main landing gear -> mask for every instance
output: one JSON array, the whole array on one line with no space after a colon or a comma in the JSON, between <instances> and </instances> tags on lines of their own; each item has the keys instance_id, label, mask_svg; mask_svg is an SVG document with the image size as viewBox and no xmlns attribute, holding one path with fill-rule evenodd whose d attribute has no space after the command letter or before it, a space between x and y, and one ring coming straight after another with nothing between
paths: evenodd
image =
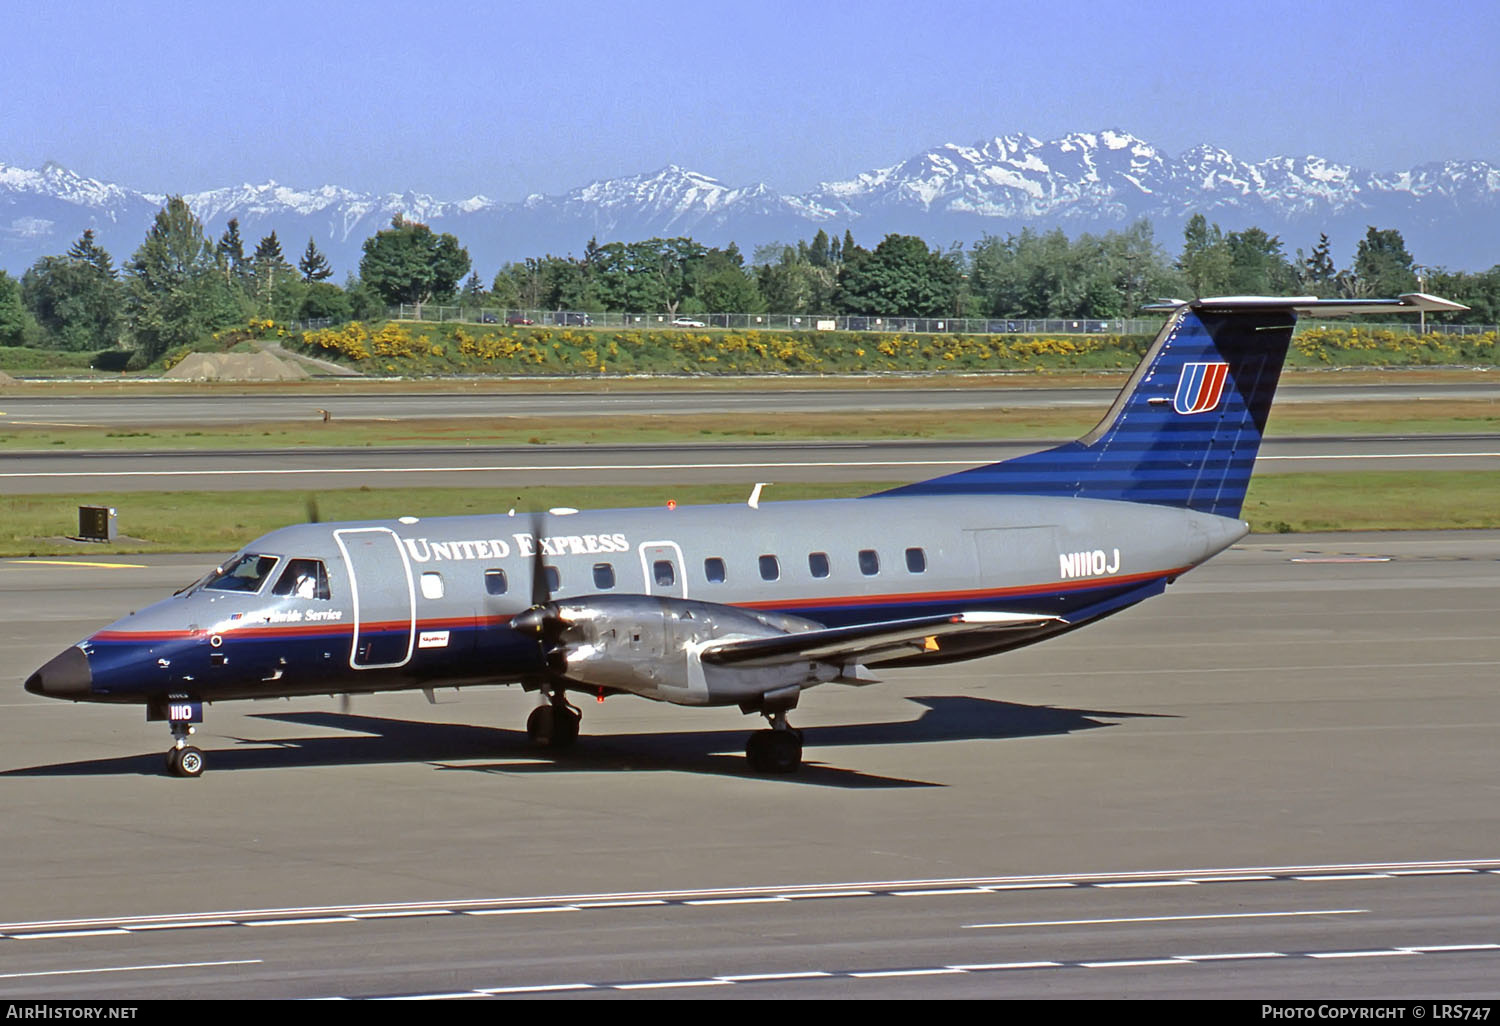
<instances>
[{"instance_id":1,"label":"main landing gear","mask_svg":"<svg viewBox=\"0 0 1500 1026\"><path fill-rule=\"evenodd\" d=\"M547 694L548 704L537 705L528 718L527 731L529 739L537 746L561 750L569 747L577 740L582 712L568 702L563 689L559 688Z\"/></svg>"},{"instance_id":2,"label":"main landing gear","mask_svg":"<svg viewBox=\"0 0 1500 1026\"><path fill-rule=\"evenodd\" d=\"M785 709L774 713L765 713L772 729L758 731L749 736L746 746L746 756L751 768L757 772L787 774L796 772L800 766L802 755L802 732L787 724Z\"/></svg>"}]
</instances>

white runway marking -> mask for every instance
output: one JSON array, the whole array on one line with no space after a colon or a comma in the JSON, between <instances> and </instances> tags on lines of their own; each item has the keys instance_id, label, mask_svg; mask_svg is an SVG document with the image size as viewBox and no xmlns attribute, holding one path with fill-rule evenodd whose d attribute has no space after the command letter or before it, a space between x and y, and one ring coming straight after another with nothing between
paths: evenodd
<instances>
[{"instance_id":1,"label":"white runway marking","mask_svg":"<svg viewBox=\"0 0 1500 1026\"><path fill-rule=\"evenodd\" d=\"M1124 883L1154 886L1340 881L1356 879L1389 881L1393 885L1425 875L1500 873L1500 859L1490 859L1209 869L875 881L686 890L465 899L430 903L399 903L272 908L125 917L103 917L0 923L0 937L37 939L144 930L188 929L212 926L271 926L353 922L410 916L525 914L565 911L604 911L646 906L701 906L707 903L764 903L859 897L880 899L900 892L904 897L1076 888L1104 888Z\"/></svg>"},{"instance_id":2,"label":"white runway marking","mask_svg":"<svg viewBox=\"0 0 1500 1026\"><path fill-rule=\"evenodd\" d=\"M1041 921L1026 921L995 923L965 924L963 929L992 929L1138 923L1228 920L1241 919L1296 917L1302 916L1366 914L1369 910L1361 909L1333 909L1329 910L1304 910L1280 912L1199 914L1190 915L1108 918Z\"/></svg>"},{"instance_id":3,"label":"white runway marking","mask_svg":"<svg viewBox=\"0 0 1500 1026\"><path fill-rule=\"evenodd\" d=\"M262 964L262 959L171 963L79 969L58 970L0 974L0 979L13 979L129 972L160 971L176 969L214 967Z\"/></svg>"}]
</instances>

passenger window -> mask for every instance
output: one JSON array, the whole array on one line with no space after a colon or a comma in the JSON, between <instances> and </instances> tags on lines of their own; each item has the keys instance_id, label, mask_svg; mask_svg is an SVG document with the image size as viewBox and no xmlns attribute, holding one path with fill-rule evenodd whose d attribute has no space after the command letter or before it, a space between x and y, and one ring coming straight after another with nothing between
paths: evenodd
<instances>
[{"instance_id":1,"label":"passenger window","mask_svg":"<svg viewBox=\"0 0 1500 1026\"><path fill-rule=\"evenodd\" d=\"M602 590L612 589L615 585L615 573L611 563L597 563L593 567L593 578L595 587Z\"/></svg>"},{"instance_id":2,"label":"passenger window","mask_svg":"<svg viewBox=\"0 0 1500 1026\"><path fill-rule=\"evenodd\" d=\"M808 558L810 574L815 578L827 578L830 574L830 561L826 553L817 552L809 554Z\"/></svg>"},{"instance_id":3,"label":"passenger window","mask_svg":"<svg viewBox=\"0 0 1500 1026\"><path fill-rule=\"evenodd\" d=\"M879 574L879 560L877 552L872 549L859 550L858 563L861 573L866 576L873 576Z\"/></svg>"},{"instance_id":4,"label":"passenger window","mask_svg":"<svg viewBox=\"0 0 1500 1026\"><path fill-rule=\"evenodd\" d=\"M724 583L726 579L726 569L724 559L715 557L705 558L704 565L704 571L706 579L709 583Z\"/></svg>"},{"instance_id":5,"label":"passenger window","mask_svg":"<svg viewBox=\"0 0 1500 1026\"><path fill-rule=\"evenodd\" d=\"M420 587L423 597L430 600L442 599L444 592L444 583L441 573L434 571L422 572L420 579Z\"/></svg>"},{"instance_id":6,"label":"passenger window","mask_svg":"<svg viewBox=\"0 0 1500 1026\"><path fill-rule=\"evenodd\" d=\"M506 572L502 569L488 569L484 575L486 592L491 595L504 595L508 589L508 583Z\"/></svg>"},{"instance_id":7,"label":"passenger window","mask_svg":"<svg viewBox=\"0 0 1500 1026\"><path fill-rule=\"evenodd\" d=\"M327 572L322 561L309 559L291 559L273 589L273 595L309 599L329 600L330 594Z\"/></svg>"},{"instance_id":8,"label":"passenger window","mask_svg":"<svg viewBox=\"0 0 1500 1026\"><path fill-rule=\"evenodd\" d=\"M908 571L913 574L920 574L926 571L926 559L924 550L919 547L910 547L905 550L905 558Z\"/></svg>"},{"instance_id":9,"label":"passenger window","mask_svg":"<svg viewBox=\"0 0 1500 1026\"><path fill-rule=\"evenodd\" d=\"M675 583L675 569L671 560L658 560L653 563L653 577L658 587L672 587Z\"/></svg>"},{"instance_id":10,"label":"passenger window","mask_svg":"<svg viewBox=\"0 0 1500 1026\"><path fill-rule=\"evenodd\" d=\"M561 588L561 577L560 572L557 567L549 565L544 565L543 570L548 592L555 592Z\"/></svg>"},{"instance_id":11,"label":"passenger window","mask_svg":"<svg viewBox=\"0 0 1500 1026\"><path fill-rule=\"evenodd\" d=\"M759 568L762 579L766 581L775 581L779 579L779 565L778 558L774 555L760 555L759 560Z\"/></svg>"}]
</instances>

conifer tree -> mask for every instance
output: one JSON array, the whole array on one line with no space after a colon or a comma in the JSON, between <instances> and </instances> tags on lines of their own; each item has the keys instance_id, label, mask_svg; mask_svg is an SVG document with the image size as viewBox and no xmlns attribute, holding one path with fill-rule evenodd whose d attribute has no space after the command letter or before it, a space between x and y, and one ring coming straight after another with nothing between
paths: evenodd
<instances>
[{"instance_id":1,"label":"conifer tree","mask_svg":"<svg viewBox=\"0 0 1500 1026\"><path fill-rule=\"evenodd\" d=\"M198 342L202 336L239 318L240 312L231 290L219 273L214 248L182 196L171 196L156 217L144 241L126 265L126 313L129 329L148 363L175 346Z\"/></svg>"},{"instance_id":2,"label":"conifer tree","mask_svg":"<svg viewBox=\"0 0 1500 1026\"><path fill-rule=\"evenodd\" d=\"M252 269L255 279L256 300L269 312L278 285L287 282L293 270L285 259L280 243L274 230L260 240L251 259Z\"/></svg>"},{"instance_id":3,"label":"conifer tree","mask_svg":"<svg viewBox=\"0 0 1500 1026\"><path fill-rule=\"evenodd\" d=\"M109 253L96 244L93 229L86 229L81 237L67 250L67 255L70 259L89 264L106 277L113 280L117 275Z\"/></svg>"},{"instance_id":4,"label":"conifer tree","mask_svg":"<svg viewBox=\"0 0 1500 1026\"><path fill-rule=\"evenodd\" d=\"M226 231L222 234L215 248L215 252L225 272L226 280L243 277L245 270L245 261L243 243L239 229L239 222L237 218L231 218L228 222Z\"/></svg>"},{"instance_id":5,"label":"conifer tree","mask_svg":"<svg viewBox=\"0 0 1500 1026\"><path fill-rule=\"evenodd\" d=\"M302 273L304 282L312 282L323 281L332 276L333 272L332 268L325 256L317 249L314 239L310 237L304 254L297 267Z\"/></svg>"}]
</instances>

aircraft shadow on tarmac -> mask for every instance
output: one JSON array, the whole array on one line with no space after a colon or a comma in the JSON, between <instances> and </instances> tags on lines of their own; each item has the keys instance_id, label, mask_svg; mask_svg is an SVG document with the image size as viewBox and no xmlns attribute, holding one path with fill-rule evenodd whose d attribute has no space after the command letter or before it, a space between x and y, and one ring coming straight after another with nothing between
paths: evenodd
<instances>
[{"instance_id":1,"label":"aircraft shadow on tarmac","mask_svg":"<svg viewBox=\"0 0 1500 1026\"><path fill-rule=\"evenodd\" d=\"M1066 734L1116 725L1108 721L1161 716L1156 714L1036 706L961 696L911 698L927 710L915 720L819 727L807 730L804 762L798 774L765 777L752 771L741 754L749 729L581 736L575 748L555 753L534 747L522 731L464 724L435 723L321 711L257 714L250 718L349 732L330 736L235 738L241 747L207 749L208 773L308 766L421 762L440 770L513 774L619 771L671 771L754 778L798 784L858 788L928 787L942 784L868 774L819 761L819 752L844 746L901 745L964 740L996 740ZM21 768L0 772L0 777L30 776L163 775L163 753Z\"/></svg>"}]
</instances>

